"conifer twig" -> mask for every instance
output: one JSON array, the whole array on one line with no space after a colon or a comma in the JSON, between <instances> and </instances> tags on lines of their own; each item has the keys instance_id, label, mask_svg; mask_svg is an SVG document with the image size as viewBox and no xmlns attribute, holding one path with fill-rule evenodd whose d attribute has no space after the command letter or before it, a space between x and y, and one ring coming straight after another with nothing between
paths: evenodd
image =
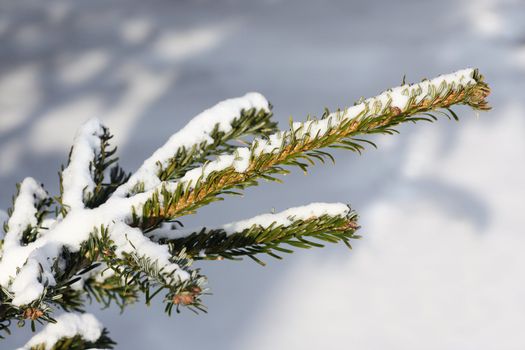
<instances>
[{"instance_id":1,"label":"conifer twig","mask_svg":"<svg viewBox=\"0 0 525 350\"><path fill-rule=\"evenodd\" d=\"M143 294L147 303L164 290L165 309L168 314L184 306L193 311L206 311L200 299L206 292L204 275L192 267L195 260L249 257L259 262L258 254L267 254L277 258L295 248L321 247L323 242L342 242L349 246L358 229L357 214L344 203L316 203L274 214L268 214L210 229L161 231L162 224L178 223L181 218L229 194L240 194L245 187L257 185L259 180L280 181L279 176L290 172L289 167L294 166L306 171L318 161L334 160L324 148L339 148L361 152L368 143L367 135L396 133L395 127L406 122L433 121L442 116L458 120L457 114L451 108L455 105L466 105L476 110L489 110L486 98L491 90L476 69L467 69L416 84L397 87L372 98L360 101L348 109L325 113L322 118L290 123L289 131L276 132L269 103L262 95L255 93L224 101L200 114L166 142L130 176L117 165L116 148L110 148L111 133L97 120L89 121L79 129L66 168L60 173L61 195L52 198L33 178L27 178L20 184L4 228L6 235L0 242L0 330L8 331L13 320L21 327L29 321L34 331L36 323L57 323L44 330L44 334L64 334L48 343L38 336L23 348L35 350L98 347L111 348L113 343L99 324L87 315L79 316L71 312L82 312L86 296L108 307L113 301L122 308ZM77 328L64 328L64 324L78 325L82 318L96 325L94 334L86 335ZM68 312L55 320L52 315L57 307ZM237 141L250 136L255 138L243 148Z\"/></svg>"},{"instance_id":2,"label":"conifer twig","mask_svg":"<svg viewBox=\"0 0 525 350\"><path fill-rule=\"evenodd\" d=\"M359 152L364 149L363 145L371 142L357 136L381 133L391 134L396 132L394 127L404 122L431 121L437 120L437 116L443 115L456 120L458 115L449 108L460 103L478 110L490 109L485 99L491 91L477 70L464 70L450 75L440 77L414 85L405 85L385 92L376 97L361 102L348 109L325 115L323 119L308 121L304 123L292 123L290 130L254 140L249 148L237 149L234 154L223 156L189 172L179 181L162 183L143 206L139 216L135 216L134 225L138 225L145 230L157 227L164 220L173 220L193 212L200 207L221 199L221 195L256 184L259 178L278 182L274 175L289 173L282 166L297 166L304 171L317 160L321 160L332 157L321 149L327 147L341 148Z\"/></svg>"},{"instance_id":3,"label":"conifer twig","mask_svg":"<svg viewBox=\"0 0 525 350\"><path fill-rule=\"evenodd\" d=\"M357 214L345 204L339 203L313 203L306 206L288 209L283 212L275 214L263 214L250 219L232 223L213 229L206 228L185 230L175 230L154 233L153 239L169 246L172 255L182 250L195 259L213 260L222 258L233 259L238 257L247 256L262 264L262 261L254 256L263 253L279 259L279 253L292 253L291 248L283 248L285 244L293 248L301 248L322 247L321 242L337 243L342 241L350 248L350 239L360 238L355 233L359 227L357 221Z\"/></svg>"}]
</instances>

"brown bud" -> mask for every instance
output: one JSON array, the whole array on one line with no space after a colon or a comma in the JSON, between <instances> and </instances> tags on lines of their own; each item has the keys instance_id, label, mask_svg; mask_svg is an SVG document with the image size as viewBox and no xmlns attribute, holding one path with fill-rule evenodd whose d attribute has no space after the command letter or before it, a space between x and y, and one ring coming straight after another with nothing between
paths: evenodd
<instances>
[{"instance_id":1,"label":"brown bud","mask_svg":"<svg viewBox=\"0 0 525 350\"><path fill-rule=\"evenodd\" d=\"M397 115L401 114L401 109L397 107L393 106L394 107L390 107L391 112L393 116L397 116Z\"/></svg>"},{"instance_id":2,"label":"brown bud","mask_svg":"<svg viewBox=\"0 0 525 350\"><path fill-rule=\"evenodd\" d=\"M24 318L28 319L35 320L44 315L43 311L40 310L36 308L28 308L24 310L23 314Z\"/></svg>"},{"instance_id":3,"label":"brown bud","mask_svg":"<svg viewBox=\"0 0 525 350\"><path fill-rule=\"evenodd\" d=\"M174 295L172 299L173 304L179 305L181 302L181 297L178 295Z\"/></svg>"},{"instance_id":4,"label":"brown bud","mask_svg":"<svg viewBox=\"0 0 525 350\"><path fill-rule=\"evenodd\" d=\"M193 303L194 301L194 297L192 294L185 292L184 293L178 294L174 296L173 295L172 302L177 305L183 304L181 305L189 305Z\"/></svg>"}]
</instances>

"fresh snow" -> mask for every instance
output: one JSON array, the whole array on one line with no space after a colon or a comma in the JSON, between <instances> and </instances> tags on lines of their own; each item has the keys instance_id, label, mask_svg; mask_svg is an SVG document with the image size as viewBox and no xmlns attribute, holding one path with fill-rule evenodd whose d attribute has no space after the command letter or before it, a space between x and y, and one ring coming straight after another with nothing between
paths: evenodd
<instances>
[{"instance_id":1,"label":"fresh snow","mask_svg":"<svg viewBox=\"0 0 525 350\"><path fill-rule=\"evenodd\" d=\"M240 147L235 150L235 156L233 164L233 166L236 172L243 173L248 169L250 163L250 159L251 153L249 148L245 147Z\"/></svg>"},{"instance_id":2,"label":"fresh snow","mask_svg":"<svg viewBox=\"0 0 525 350\"><path fill-rule=\"evenodd\" d=\"M103 328L101 323L91 314L81 314L65 313L56 318L56 323L48 323L43 330L34 336L22 347L16 350L28 350L37 345L44 344L44 349L47 350L52 348L52 346L62 338L70 338L79 335L86 341L94 342L98 340L102 334Z\"/></svg>"},{"instance_id":3,"label":"fresh snow","mask_svg":"<svg viewBox=\"0 0 525 350\"><path fill-rule=\"evenodd\" d=\"M226 233L230 234L248 229L254 226L267 227L271 225L289 227L294 222L301 220L303 221L318 218L327 215L333 217L342 217L348 215L350 210L347 204L341 203L313 203L303 206L290 208L284 211L277 213L272 213L260 215L249 219L230 223L223 226L222 228Z\"/></svg>"},{"instance_id":4,"label":"fresh snow","mask_svg":"<svg viewBox=\"0 0 525 350\"><path fill-rule=\"evenodd\" d=\"M190 149L195 146L199 147L203 143L212 144L214 141L210 134L218 125L218 130L226 133L232 130L232 122L240 117L242 110L254 109L269 111L269 103L264 96L259 93L251 92L241 97L229 99L223 101L197 115L183 128L171 136L165 144L154 152L131 177L128 182L119 187L115 192L114 196L124 196L128 194L134 186L141 182L143 183L146 190L150 189L158 185L160 182L158 175L159 170L166 167L172 157L181 149Z\"/></svg>"},{"instance_id":5,"label":"fresh snow","mask_svg":"<svg viewBox=\"0 0 525 350\"><path fill-rule=\"evenodd\" d=\"M37 201L45 199L47 197L47 193L37 181L31 177L27 177L21 182L19 193L14 204L14 210L8 222L9 229L5 236L3 249L5 250L14 247L20 246L20 242L23 232L29 227L37 227L37 220L36 216L37 210L35 206Z\"/></svg>"},{"instance_id":6,"label":"fresh snow","mask_svg":"<svg viewBox=\"0 0 525 350\"><path fill-rule=\"evenodd\" d=\"M96 154L100 153L101 142L100 137L104 132L101 122L97 119L93 118L80 127L75 137L69 163L62 173L62 178L63 194L62 198L63 204L67 205L71 210L84 208L84 192L92 192L95 186L92 176L91 170L93 161Z\"/></svg>"},{"instance_id":7,"label":"fresh snow","mask_svg":"<svg viewBox=\"0 0 525 350\"><path fill-rule=\"evenodd\" d=\"M179 183L187 184L191 188L195 187L198 181L205 182L207 178L211 173L218 172L233 166L236 161L234 155L224 154L225 155L220 155L213 161L207 163L200 167L195 168L189 171L180 179Z\"/></svg>"}]
</instances>

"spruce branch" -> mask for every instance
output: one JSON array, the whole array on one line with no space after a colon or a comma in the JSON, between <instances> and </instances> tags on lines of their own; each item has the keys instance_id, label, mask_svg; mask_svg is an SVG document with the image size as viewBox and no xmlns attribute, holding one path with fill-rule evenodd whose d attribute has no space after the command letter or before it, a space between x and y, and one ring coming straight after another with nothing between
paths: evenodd
<instances>
[{"instance_id":1,"label":"spruce branch","mask_svg":"<svg viewBox=\"0 0 525 350\"><path fill-rule=\"evenodd\" d=\"M476 110L486 110L490 108L485 99L491 91L478 70L469 70L455 73L459 77L455 80L440 77L433 80L411 85L405 85L385 92L374 98L365 100L348 109L325 115L322 119L308 121L304 123L291 123L290 130L271 135L267 138L255 139L249 148L239 149L233 154L220 156L215 160L189 172L179 181L162 183L143 206L139 216L136 211L133 224L147 231L158 227L164 221L173 220L195 212L200 207L221 199L223 194L238 194L237 190L256 185L259 179L279 181L276 175L288 174L289 170L282 166L295 166L305 171L311 165L328 158L333 159L322 149L327 147L347 149L352 151L361 152L366 144L374 144L360 137L375 134L392 134L398 131L394 128L401 123L423 121L436 121L440 115L453 119L458 119L450 106L464 104Z\"/></svg>"},{"instance_id":2,"label":"spruce branch","mask_svg":"<svg viewBox=\"0 0 525 350\"><path fill-rule=\"evenodd\" d=\"M93 174L93 167L97 160L99 154L101 154L102 145L104 144L105 132L104 128L98 119L93 119L80 127L75 136L74 142L69 154L67 167L61 171L59 175L60 179L60 186L61 194L58 200L62 207L62 215L65 216L68 211L75 209L84 209L86 198L92 195L95 185Z\"/></svg>"},{"instance_id":3,"label":"spruce branch","mask_svg":"<svg viewBox=\"0 0 525 350\"><path fill-rule=\"evenodd\" d=\"M21 183L17 184L17 193L13 200L13 207L8 210L9 221L5 222L3 228L6 234L0 246L0 256L3 249L7 247L24 245L35 240L37 236L41 231L46 229L43 224L47 215L51 213L50 207L52 203L52 200L44 189L42 185L32 178L29 177L24 179Z\"/></svg>"},{"instance_id":4,"label":"spruce branch","mask_svg":"<svg viewBox=\"0 0 525 350\"><path fill-rule=\"evenodd\" d=\"M213 139L212 144L206 141L193 145L189 150L185 147L181 147L164 168L161 165L158 176L161 181L175 180L181 177L188 171L194 168L202 165L212 157L217 156L221 154L233 152L238 146L234 141L240 141L242 138L250 135L255 136L262 136L276 131L277 124L271 120L272 115L271 110L271 106L269 106L269 110L252 108L248 110L242 110L239 117L233 120L231 124L231 130L226 132L220 130L219 124L216 124L209 136Z\"/></svg>"},{"instance_id":5,"label":"spruce branch","mask_svg":"<svg viewBox=\"0 0 525 350\"><path fill-rule=\"evenodd\" d=\"M222 102L200 114L166 142L131 177L117 166L116 149L111 147L109 130L96 120L88 121L77 132L67 166L60 174L61 192L57 198L50 197L34 179L27 178L20 184L5 228L6 235L0 242L0 330L7 331L14 320L20 327L29 322L34 331L36 323L60 324L61 318L53 319L56 308L66 311L65 317L81 317L70 312L82 313L86 298L108 306L115 303L122 308L144 296L147 303L162 292L167 314L184 307L196 312L205 310L200 297L206 293L205 276L193 267L194 260L250 257L259 262L259 254L266 254L277 258L295 248L320 247L325 242L350 244L350 240L357 238L357 214L344 204L317 203L275 214L267 214L214 229L178 230L167 233L158 230L166 223L177 223L180 218L229 194L241 194L245 187L257 185L259 180L278 181L293 166L305 171L317 162L334 159L325 148L340 148L361 152L370 141L365 137L378 133L389 134L397 132L395 127L405 122L434 121L440 116L458 119L452 107L461 103L479 111L489 109L486 99L490 90L477 70L468 69L417 84L400 86L369 99L360 101L352 107L300 123L291 121L289 131L275 132L275 123L271 121L271 105L262 95L254 93ZM111 347L112 343L99 325L96 339L74 332L54 340L56 349L96 346ZM238 141L253 137L245 148ZM35 342L30 347L42 348L42 342Z\"/></svg>"},{"instance_id":6,"label":"spruce branch","mask_svg":"<svg viewBox=\"0 0 525 350\"><path fill-rule=\"evenodd\" d=\"M231 143L248 135L265 135L275 130L277 124L272 121L271 104L261 95L257 93L249 93L244 96L223 101L197 115L184 127L178 132L171 136L167 142L153 153L131 177L128 181L117 189L115 196L120 197L125 197L150 190L163 181L176 179L191 169L207 161L209 157L225 152L232 152L237 146Z\"/></svg>"},{"instance_id":7,"label":"spruce branch","mask_svg":"<svg viewBox=\"0 0 525 350\"><path fill-rule=\"evenodd\" d=\"M184 249L188 255L195 259L215 260L223 258L230 259L247 256L259 263L265 265L256 255L263 253L281 260L280 253L292 253L294 248L302 248L323 247L322 242L336 243L341 242L350 247L350 239L360 238L355 233L359 227L357 221L358 215L346 205L339 203L330 204L326 203L314 203L307 206L289 209L284 212L276 214L265 214L243 221L228 224L220 228L212 229L203 228L196 230L178 230L155 234L153 238L163 244L167 243L173 255ZM327 212L325 208L332 208L332 212ZM307 215L300 215L306 211Z\"/></svg>"},{"instance_id":8,"label":"spruce branch","mask_svg":"<svg viewBox=\"0 0 525 350\"><path fill-rule=\"evenodd\" d=\"M78 131L68 157L68 164L59 174L61 196L57 199L61 207L61 212L64 217L71 208L94 208L105 202L114 191L122 184L128 180L129 176L117 163L119 157L115 157L117 147L111 147L110 142L112 136L107 127L103 126L99 120L94 119L80 127ZM104 182L109 174L109 182ZM88 173L84 170L88 168Z\"/></svg>"},{"instance_id":9,"label":"spruce branch","mask_svg":"<svg viewBox=\"0 0 525 350\"><path fill-rule=\"evenodd\" d=\"M177 295L196 288L204 289L205 278L199 274L199 270L190 270L193 260L182 250L174 254L169 253L168 246L152 242L139 231L121 223L109 229L101 228L101 233L92 236L92 243L93 255L99 254L97 260L102 261L104 266L111 271L109 278L99 279L92 279L87 286L88 291L94 296L100 298L108 306L113 299L122 308L127 304L134 302L139 292L145 295L145 301L148 305L153 298L162 291L166 290L164 300L169 303ZM203 309L200 299L200 294L196 293L191 304L186 304L191 308ZM99 277L95 272L94 276Z\"/></svg>"},{"instance_id":10,"label":"spruce branch","mask_svg":"<svg viewBox=\"0 0 525 350\"><path fill-rule=\"evenodd\" d=\"M115 190L129 179L130 175L123 170L117 163L118 159L115 155L117 150L116 146L112 148L109 141L113 138L107 127L103 126L103 133L100 137L100 151L97 155L96 153L94 161L90 164L93 180L95 185L92 192L88 192L84 200L86 208L95 208L107 201L107 200Z\"/></svg>"}]
</instances>

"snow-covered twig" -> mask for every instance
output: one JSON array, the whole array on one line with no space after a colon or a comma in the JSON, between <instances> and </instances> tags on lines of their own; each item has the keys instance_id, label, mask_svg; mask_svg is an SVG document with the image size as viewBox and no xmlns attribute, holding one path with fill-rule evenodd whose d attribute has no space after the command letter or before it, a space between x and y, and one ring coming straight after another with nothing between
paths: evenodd
<instances>
[{"instance_id":1,"label":"snow-covered twig","mask_svg":"<svg viewBox=\"0 0 525 350\"><path fill-rule=\"evenodd\" d=\"M93 349L100 346L112 345L114 343L105 338L104 330L100 322L91 314L80 314L66 313L56 318L56 323L47 325L44 329L32 337L24 346L16 350L30 350L34 349L43 350L51 350L60 342L64 342L68 341L72 342L76 340L77 344L71 344L71 349L75 345L78 347L79 343L83 344L82 348L86 348Z\"/></svg>"},{"instance_id":2,"label":"snow-covered twig","mask_svg":"<svg viewBox=\"0 0 525 350\"><path fill-rule=\"evenodd\" d=\"M195 259L219 259L223 258L234 259L247 256L264 265L256 255L267 254L278 259L280 253L292 253L290 249L282 246L306 248L323 246L322 242L329 242L334 243L343 242L350 247L350 240L360 237L354 234L358 228L357 215L348 205L341 203L314 203L304 206L291 208L281 212L265 214L248 219L227 224L217 228L182 229L167 231L156 232L152 235L152 239L169 245L171 251L175 252L184 249L188 255Z\"/></svg>"},{"instance_id":3,"label":"snow-covered twig","mask_svg":"<svg viewBox=\"0 0 525 350\"><path fill-rule=\"evenodd\" d=\"M146 218L144 227L155 227L160 222L166 219L174 219L192 212L199 207L217 199L220 194L232 188L240 188L256 184L256 178L274 179L271 175L277 173L287 173L279 166L284 165L295 165L304 170L316 160L320 160L328 154L318 150L325 147L338 147L360 152L363 148L362 144L369 141L355 138L361 134L392 133L395 126L403 122L423 120L437 120L432 112L444 114L451 118L458 118L449 107L455 104L465 104L477 109L483 110L488 108L485 98L490 92L481 75L475 69L467 69L412 85L406 85L386 91L376 97L365 100L348 109L330 114L319 120L312 120L301 123L293 123L290 131L274 133L265 138L256 138L249 148L239 148L232 154L222 155L200 167L194 168L177 181L162 183L157 187L154 197L142 214ZM154 200L160 197L164 200ZM422 117L416 115L422 113Z\"/></svg>"},{"instance_id":4,"label":"snow-covered twig","mask_svg":"<svg viewBox=\"0 0 525 350\"><path fill-rule=\"evenodd\" d=\"M158 175L161 170L166 168L172 158L182 150L189 150L193 148L202 148L207 145L213 145L215 141L212 134L215 130L224 133L232 132L232 123L241 117L242 112L254 109L266 112L270 112L270 107L269 103L264 96L258 93L252 92L241 97L225 100L202 112L196 116L184 127L179 131L171 136L167 142L153 153L131 177L126 183L122 185L115 191L114 196L118 196L122 197L129 194L133 188L139 184L143 185L143 190L147 191L162 183Z\"/></svg>"},{"instance_id":5,"label":"snow-covered twig","mask_svg":"<svg viewBox=\"0 0 525 350\"><path fill-rule=\"evenodd\" d=\"M214 230L221 231L228 235L246 230L252 228L267 228L271 226L277 227L278 226L286 227L298 221L305 221L315 219L323 216L338 217L346 217L351 210L348 205L343 203L312 203L307 205L297 207L293 207L277 213L262 214L251 218L229 223L214 229L199 228L195 228L171 230L163 230L155 232L151 235L153 239L158 240L163 239L170 240L183 238L195 233L201 232L204 230Z\"/></svg>"},{"instance_id":6,"label":"snow-covered twig","mask_svg":"<svg viewBox=\"0 0 525 350\"><path fill-rule=\"evenodd\" d=\"M92 169L96 155L100 153L101 143L101 137L104 133L104 129L101 122L95 118L90 120L80 127L76 134L69 158L69 163L62 173L62 204L72 210L84 208L84 199L88 193L92 192L95 186L92 174Z\"/></svg>"},{"instance_id":7,"label":"snow-covered twig","mask_svg":"<svg viewBox=\"0 0 525 350\"><path fill-rule=\"evenodd\" d=\"M39 201L45 200L48 196L46 192L36 180L30 177L26 177L19 186L19 192L14 203L13 211L8 222L8 229L4 238L3 245L3 250L16 249L21 246L21 242L23 238L23 233L27 230L35 229L38 224L38 218L37 216L38 210L36 206Z\"/></svg>"}]
</instances>

